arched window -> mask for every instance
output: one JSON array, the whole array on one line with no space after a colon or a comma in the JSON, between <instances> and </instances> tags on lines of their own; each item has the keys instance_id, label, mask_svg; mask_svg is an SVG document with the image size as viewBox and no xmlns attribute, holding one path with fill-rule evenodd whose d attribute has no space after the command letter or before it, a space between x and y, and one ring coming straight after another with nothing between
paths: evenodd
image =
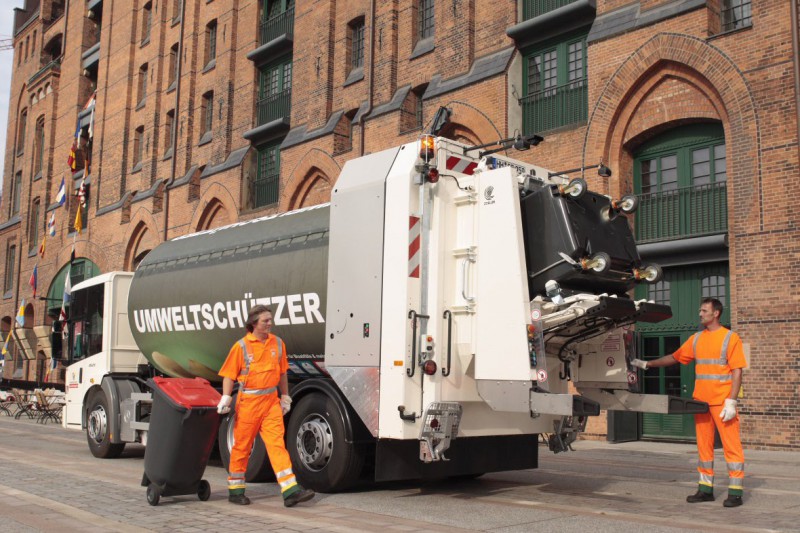
<instances>
[{"instance_id":1,"label":"arched window","mask_svg":"<svg viewBox=\"0 0 800 533\"><path fill-rule=\"evenodd\" d=\"M24 109L20 116L20 121L18 126L17 149L17 155L20 155L24 153L24 147L26 139L26 133L28 114L27 109Z\"/></svg>"}]
</instances>

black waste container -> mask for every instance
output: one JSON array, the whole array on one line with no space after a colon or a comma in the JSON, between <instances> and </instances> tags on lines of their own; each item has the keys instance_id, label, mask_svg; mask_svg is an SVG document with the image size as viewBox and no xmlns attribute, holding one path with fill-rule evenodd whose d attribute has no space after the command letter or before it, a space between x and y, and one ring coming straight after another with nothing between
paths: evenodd
<instances>
[{"instance_id":1,"label":"black waste container","mask_svg":"<svg viewBox=\"0 0 800 533\"><path fill-rule=\"evenodd\" d=\"M153 402L144 461L145 467L142 486L147 486L147 498L149 505L157 505L161 496L196 494L203 502L210 497L210 485L202 477L215 441L220 421L216 408L221 396L204 378L167 378L155 377L147 382L153 390Z\"/></svg>"}]
</instances>

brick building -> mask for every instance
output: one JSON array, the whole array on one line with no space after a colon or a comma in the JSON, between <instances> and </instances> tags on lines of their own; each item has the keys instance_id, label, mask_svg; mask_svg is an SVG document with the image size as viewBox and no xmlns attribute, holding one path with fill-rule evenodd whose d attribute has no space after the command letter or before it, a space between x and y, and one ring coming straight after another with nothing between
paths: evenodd
<instances>
[{"instance_id":1,"label":"brick building","mask_svg":"<svg viewBox=\"0 0 800 533\"><path fill-rule=\"evenodd\" d=\"M63 381L62 364L48 375L50 323L59 314L67 271L74 283L100 272L134 269L144 255L165 239L242 220L324 202L345 160L415 139L442 105L453 112L442 134L474 145L508 137L517 132L543 134L546 142L518 156L556 170L577 168L595 190L618 197L632 191L641 197L635 228L642 255L664 266L664 281L635 295L672 304L675 316L668 322L638 329L639 345L647 357L669 352L695 330L699 297L719 296L726 305L724 320L740 333L750 351L741 410L744 438L748 446L796 449L800 425L800 341L794 327L800 314L799 271L790 261L800 257L800 208L790 193L800 181L798 143L799 84L798 0L433 0L336 2L329 0L30 0L14 12L14 62L0 221L3 297L0 301L0 329L6 338L22 305L24 327L15 329L3 370L4 381ZM611 437L692 438L694 429L690 417L626 414L613 417ZM647 373L644 391L691 394L692 368L675 368ZM612 178L599 177L590 167L602 162L614 169ZM589 425L589 435L606 434L605 417ZM27 282L36 266L39 300ZM57 195L63 178L67 192L63 207ZM77 233L73 224L79 209L84 227ZM76 193L82 183L87 196L83 207ZM66 163L74 145L74 169ZM45 237L53 218L55 235ZM76 259L68 269L73 243ZM44 256L36 253L46 238Z\"/></svg>"}]
</instances>

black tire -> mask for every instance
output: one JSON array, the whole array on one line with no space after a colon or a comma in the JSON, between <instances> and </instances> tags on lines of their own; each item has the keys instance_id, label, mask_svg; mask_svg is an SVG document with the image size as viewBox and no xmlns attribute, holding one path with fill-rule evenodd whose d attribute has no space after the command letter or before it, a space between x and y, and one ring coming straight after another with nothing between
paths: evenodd
<instances>
[{"instance_id":1,"label":"black tire","mask_svg":"<svg viewBox=\"0 0 800 533\"><path fill-rule=\"evenodd\" d=\"M160 496L161 496L159 488L153 484L148 485L146 495L148 504L152 506L157 506L160 500Z\"/></svg>"},{"instance_id":2,"label":"black tire","mask_svg":"<svg viewBox=\"0 0 800 533\"><path fill-rule=\"evenodd\" d=\"M261 438L258 434L255 439L245 476L246 482L266 482L275 480L274 473L267 455L265 446ZM235 418L235 406L237 397L234 395L230 413L222 416L221 422L218 434L218 444L220 455L224 468L229 472L230 454L234 441L233 433Z\"/></svg>"},{"instance_id":3,"label":"black tire","mask_svg":"<svg viewBox=\"0 0 800 533\"><path fill-rule=\"evenodd\" d=\"M286 432L287 447L292 460L293 470L300 484L319 492L337 492L352 486L359 478L364 465L364 451L362 446L345 442L344 417L335 401L326 395L319 393L312 393L302 398L291 412Z\"/></svg>"},{"instance_id":4,"label":"black tire","mask_svg":"<svg viewBox=\"0 0 800 533\"><path fill-rule=\"evenodd\" d=\"M115 458L120 456L124 449L126 443L110 443L109 414L108 402L104 392L98 391L92 396L87 413L87 424L86 433L88 446L93 456L106 459Z\"/></svg>"},{"instance_id":5,"label":"black tire","mask_svg":"<svg viewBox=\"0 0 800 533\"><path fill-rule=\"evenodd\" d=\"M199 483L197 493L199 500L203 501L207 501L210 497L211 493L211 489L209 481L203 479Z\"/></svg>"}]
</instances>

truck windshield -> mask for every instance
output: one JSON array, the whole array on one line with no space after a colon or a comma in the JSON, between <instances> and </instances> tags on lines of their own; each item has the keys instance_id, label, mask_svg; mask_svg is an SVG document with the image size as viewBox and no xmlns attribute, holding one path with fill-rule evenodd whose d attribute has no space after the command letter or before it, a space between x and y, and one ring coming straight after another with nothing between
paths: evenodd
<instances>
[{"instance_id":1,"label":"truck windshield","mask_svg":"<svg viewBox=\"0 0 800 533\"><path fill-rule=\"evenodd\" d=\"M69 326L70 350L70 362L78 361L102 351L103 312L104 296L104 286L101 284L73 293L70 308Z\"/></svg>"}]
</instances>

